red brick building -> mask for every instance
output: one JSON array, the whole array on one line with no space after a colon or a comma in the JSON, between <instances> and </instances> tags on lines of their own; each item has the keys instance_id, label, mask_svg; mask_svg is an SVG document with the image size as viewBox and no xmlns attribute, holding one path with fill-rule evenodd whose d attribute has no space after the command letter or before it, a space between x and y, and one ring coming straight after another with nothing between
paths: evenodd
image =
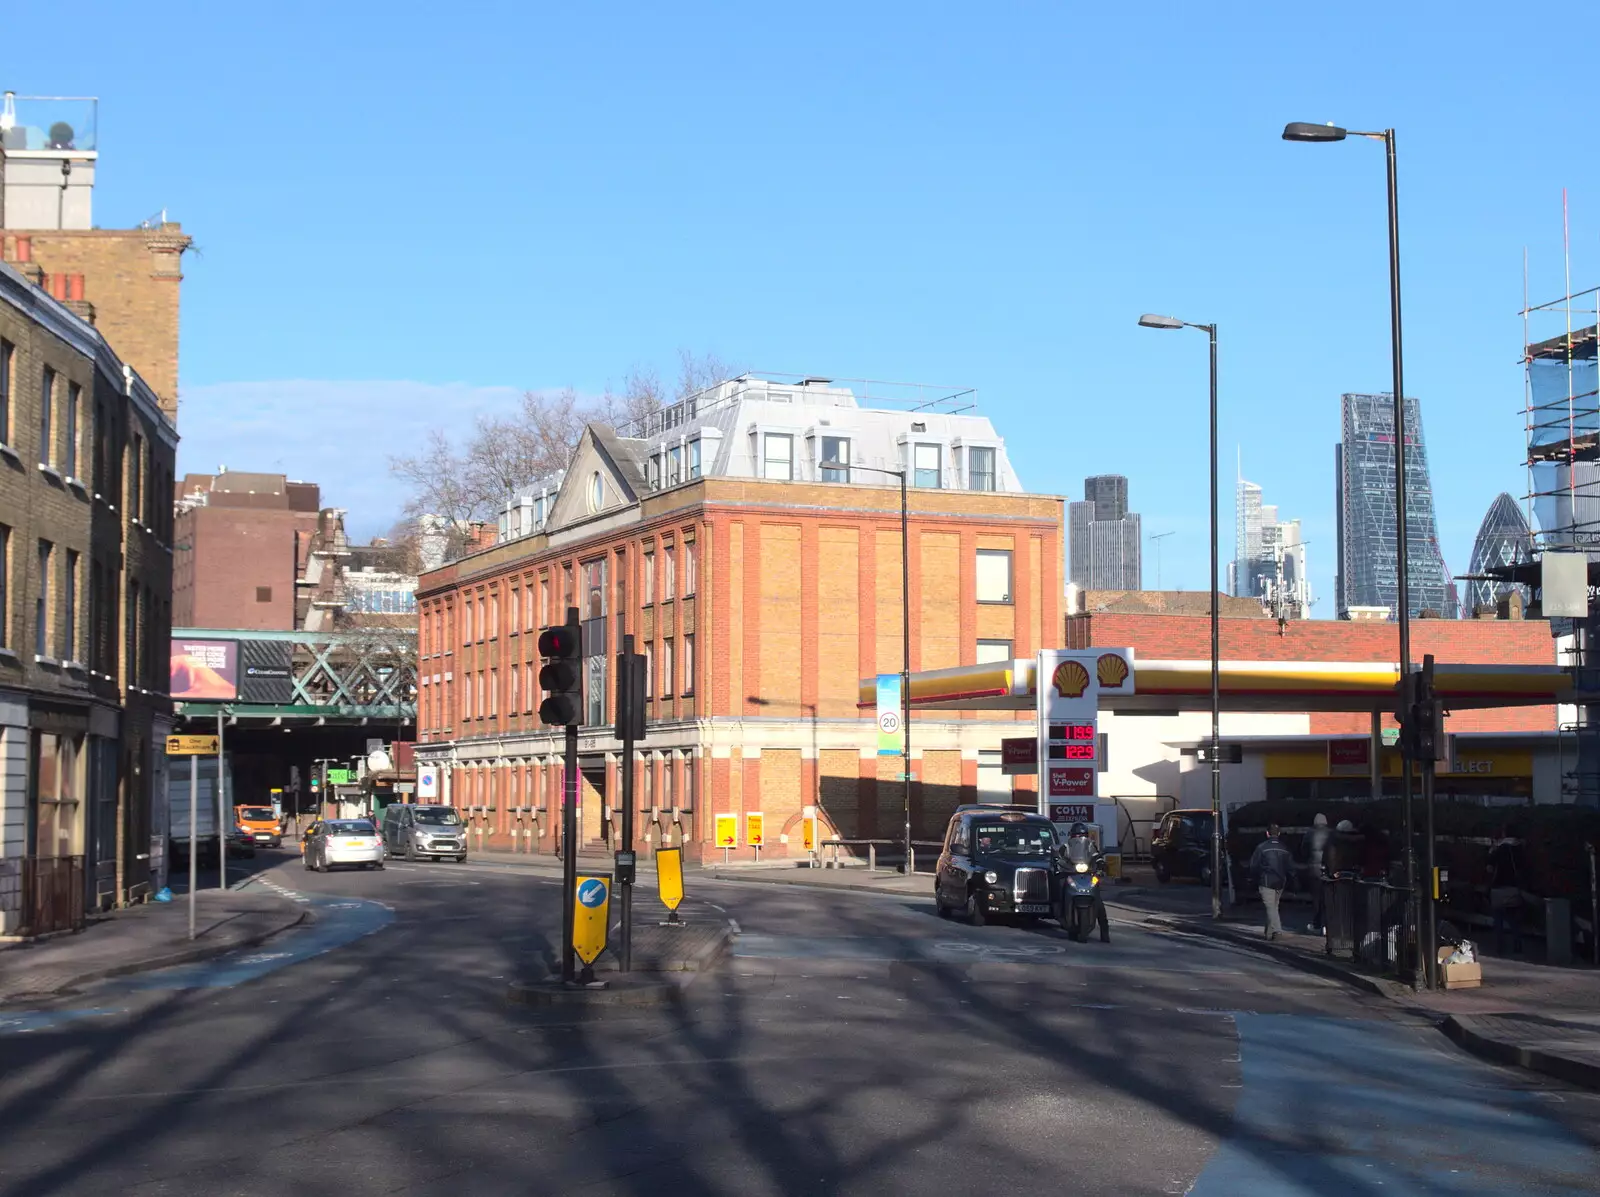
<instances>
[{"instance_id":1,"label":"red brick building","mask_svg":"<svg viewBox=\"0 0 1600 1197\"><path fill-rule=\"evenodd\" d=\"M621 438L596 425L587 431L559 488L540 490L529 520L535 530L423 575L419 587L420 642L419 763L437 765L446 781L440 798L468 811L477 845L553 851L560 806L561 734L538 723L536 632L578 605L593 654L587 662L588 716L580 738L582 840L595 845L613 836L620 791L617 743L610 734L613 659L626 632L650 658L650 722L636 786L641 840L686 844L693 858L710 842L717 812L750 813L763 814L766 856L796 850L802 813L815 809L828 836L900 838L902 822L900 759L876 756L876 724L857 709L859 678L902 668L900 490L863 469L873 460L906 460L914 475L909 514L911 669L932 669L1032 653L1055 639L1063 613L1061 500L1022 493L987 419L866 410L845 391L737 379ZM1015 718L964 714L917 717L913 727L913 822L918 837L939 835L954 804L1000 785L998 745Z\"/></svg>"}]
</instances>

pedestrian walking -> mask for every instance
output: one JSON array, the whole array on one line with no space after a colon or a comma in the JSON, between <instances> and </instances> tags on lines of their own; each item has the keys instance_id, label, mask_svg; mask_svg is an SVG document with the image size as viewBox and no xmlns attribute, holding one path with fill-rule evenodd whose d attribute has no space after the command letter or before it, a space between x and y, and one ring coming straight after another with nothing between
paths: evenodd
<instances>
[{"instance_id":1,"label":"pedestrian walking","mask_svg":"<svg viewBox=\"0 0 1600 1197\"><path fill-rule=\"evenodd\" d=\"M1314 817L1312 830L1307 840L1308 882L1313 905L1312 921L1307 928L1308 933L1319 935L1324 933L1325 916L1324 905L1324 888L1331 836L1328 820L1324 814L1319 813Z\"/></svg>"},{"instance_id":2,"label":"pedestrian walking","mask_svg":"<svg viewBox=\"0 0 1600 1197\"><path fill-rule=\"evenodd\" d=\"M1504 826L1498 832L1488 858L1490 902L1497 953L1504 954L1508 930L1517 955L1522 953L1522 874L1520 844Z\"/></svg>"},{"instance_id":3,"label":"pedestrian walking","mask_svg":"<svg viewBox=\"0 0 1600 1197\"><path fill-rule=\"evenodd\" d=\"M1283 931L1279 914L1279 906L1283 892L1290 885L1295 869L1293 856L1280 840L1280 827L1276 824L1270 824L1266 840L1254 850L1249 863L1249 872L1259 892L1265 911L1265 935L1268 940L1275 940Z\"/></svg>"}]
</instances>

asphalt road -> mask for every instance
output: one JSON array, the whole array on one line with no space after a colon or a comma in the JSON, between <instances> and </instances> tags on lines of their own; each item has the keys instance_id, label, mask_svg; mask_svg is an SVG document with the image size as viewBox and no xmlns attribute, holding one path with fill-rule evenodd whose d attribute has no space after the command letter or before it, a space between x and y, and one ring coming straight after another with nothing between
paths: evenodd
<instances>
[{"instance_id":1,"label":"asphalt road","mask_svg":"<svg viewBox=\"0 0 1600 1197\"><path fill-rule=\"evenodd\" d=\"M381 873L306 874L295 858L265 852L253 865L261 883L317 908L318 924L239 957L105 984L0 1022L0 1197L28 1194L414 1194L919 1193L1058 1192L1244 1194L1546 1193L1594 1191L1600 1099L1462 1055L1429 1025L1395 1007L1224 944L1114 923L1112 945L1068 943L1056 930L943 922L920 900L689 878L689 918L738 920L736 954L661 1009L533 1010L504 1001L506 983L548 960L560 913L558 882L515 865L392 864Z\"/></svg>"}]
</instances>

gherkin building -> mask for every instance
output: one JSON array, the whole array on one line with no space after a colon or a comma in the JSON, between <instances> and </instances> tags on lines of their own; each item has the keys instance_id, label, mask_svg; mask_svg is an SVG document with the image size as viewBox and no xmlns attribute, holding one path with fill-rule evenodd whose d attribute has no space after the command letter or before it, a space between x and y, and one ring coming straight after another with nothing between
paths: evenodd
<instances>
[{"instance_id":1,"label":"gherkin building","mask_svg":"<svg viewBox=\"0 0 1600 1197\"><path fill-rule=\"evenodd\" d=\"M1529 526L1520 508L1508 493L1503 492L1491 503L1474 541L1468 575L1479 576L1494 568L1532 561L1532 539ZM1525 601L1530 598L1526 588L1507 582L1478 580L1469 582L1464 614L1469 616L1476 610L1493 606L1513 589L1520 590Z\"/></svg>"}]
</instances>

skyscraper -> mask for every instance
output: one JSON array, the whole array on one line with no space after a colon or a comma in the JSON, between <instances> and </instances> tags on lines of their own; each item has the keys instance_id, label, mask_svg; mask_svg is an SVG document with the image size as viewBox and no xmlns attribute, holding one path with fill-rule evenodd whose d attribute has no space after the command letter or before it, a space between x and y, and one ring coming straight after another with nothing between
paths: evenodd
<instances>
[{"instance_id":1,"label":"skyscraper","mask_svg":"<svg viewBox=\"0 0 1600 1197\"><path fill-rule=\"evenodd\" d=\"M1475 539L1468 571L1468 575L1480 575L1490 568L1525 563L1532 560L1532 539L1529 526L1522 512L1509 494L1502 492L1490 505ZM1511 590L1522 590L1524 599L1529 597L1525 589L1512 583L1485 580L1469 582L1465 614L1469 615L1483 608L1492 608Z\"/></svg>"},{"instance_id":2,"label":"skyscraper","mask_svg":"<svg viewBox=\"0 0 1600 1197\"><path fill-rule=\"evenodd\" d=\"M1128 479L1120 475L1100 475L1085 478L1085 500L1068 504L1068 544L1069 580L1080 588L1098 590L1142 590L1142 549L1140 516L1128 511Z\"/></svg>"},{"instance_id":3,"label":"skyscraper","mask_svg":"<svg viewBox=\"0 0 1600 1197\"><path fill-rule=\"evenodd\" d=\"M1270 613L1283 618L1306 618L1311 600L1301 525L1299 520L1280 521L1277 506L1262 504L1262 487L1240 477L1236 486L1236 535L1235 558L1228 566L1229 590L1236 597L1259 597Z\"/></svg>"},{"instance_id":4,"label":"skyscraper","mask_svg":"<svg viewBox=\"0 0 1600 1197\"><path fill-rule=\"evenodd\" d=\"M1259 580L1263 572L1263 519L1262 490L1260 486L1240 478L1236 484L1235 557L1229 568L1230 591L1236 596L1247 597L1259 594Z\"/></svg>"},{"instance_id":5,"label":"skyscraper","mask_svg":"<svg viewBox=\"0 0 1600 1197\"><path fill-rule=\"evenodd\" d=\"M1388 607L1392 618L1398 609L1393 398L1387 394L1346 394L1342 396L1342 439L1336 451L1336 479L1339 534L1336 608L1342 618L1354 607ZM1409 608L1413 617L1429 610L1449 619L1457 616L1457 596L1439 547L1419 401L1409 397L1404 401L1407 430L1406 461Z\"/></svg>"}]
</instances>

